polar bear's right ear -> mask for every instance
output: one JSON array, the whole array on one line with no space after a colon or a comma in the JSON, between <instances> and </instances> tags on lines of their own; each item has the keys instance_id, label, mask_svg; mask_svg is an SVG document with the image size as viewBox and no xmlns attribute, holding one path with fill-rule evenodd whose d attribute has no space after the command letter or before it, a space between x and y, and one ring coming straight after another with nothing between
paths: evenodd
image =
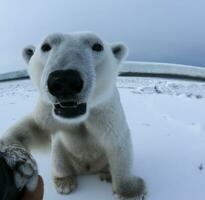
<instances>
[{"instance_id":1,"label":"polar bear's right ear","mask_svg":"<svg viewBox=\"0 0 205 200\"><path fill-rule=\"evenodd\" d=\"M22 55L24 59L26 62L26 63L30 63L29 62L35 51L35 47L32 45L28 45L30 46L25 47L22 52Z\"/></svg>"},{"instance_id":2,"label":"polar bear's right ear","mask_svg":"<svg viewBox=\"0 0 205 200\"><path fill-rule=\"evenodd\" d=\"M123 43L115 43L117 44L112 44L111 46L113 54L118 61L119 63L126 57L128 53L128 49L126 45Z\"/></svg>"}]
</instances>

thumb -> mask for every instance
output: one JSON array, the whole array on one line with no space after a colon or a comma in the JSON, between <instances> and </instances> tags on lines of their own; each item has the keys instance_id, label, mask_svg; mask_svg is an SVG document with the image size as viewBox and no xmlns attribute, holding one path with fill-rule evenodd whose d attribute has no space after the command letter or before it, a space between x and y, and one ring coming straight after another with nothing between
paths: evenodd
<instances>
[{"instance_id":1,"label":"thumb","mask_svg":"<svg viewBox=\"0 0 205 200\"><path fill-rule=\"evenodd\" d=\"M22 192L19 200L43 200L44 186L43 180L41 176L38 176L38 181L36 189L33 191L32 192L30 191L25 187Z\"/></svg>"}]
</instances>

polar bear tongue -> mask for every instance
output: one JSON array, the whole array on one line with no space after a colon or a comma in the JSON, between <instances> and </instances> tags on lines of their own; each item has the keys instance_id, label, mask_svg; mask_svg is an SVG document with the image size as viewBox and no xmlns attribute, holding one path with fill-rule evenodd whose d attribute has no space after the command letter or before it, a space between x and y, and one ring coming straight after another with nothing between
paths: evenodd
<instances>
[{"instance_id":1,"label":"polar bear tongue","mask_svg":"<svg viewBox=\"0 0 205 200\"><path fill-rule=\"evenodd\" d=\"M58 103L61 105L59 106L63 108L70 107L77 107L78 105L78 103L74 101L69 101L68 102L64 102Z\"/></svg>"},{"instance_id":2,"label":"polar bear tongue","mask_svg":"<svg viewBox=\"0 0 205 200\"><path fill-rule=\"evenodd\" d=\"M66 102L64 103L55 104L54 109L54 113L59 116L65 118L73 118L77 117L86 113L87 105L88 104L84 103L79 104L75 103Z\"/></svg>"}]
</instances>

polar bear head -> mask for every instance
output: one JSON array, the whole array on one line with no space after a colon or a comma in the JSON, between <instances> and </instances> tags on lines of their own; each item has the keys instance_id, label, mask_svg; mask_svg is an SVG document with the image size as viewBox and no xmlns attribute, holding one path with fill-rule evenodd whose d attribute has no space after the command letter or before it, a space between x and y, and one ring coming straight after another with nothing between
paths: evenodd
<instances>
[{"instance_id":1,"label":"polar bear head","mask_svg":"<svg viewBox=\"0 0 205 200\"><path fill-rule=\"evenodd\" d=\"M89 114L90 109L94 107L99 106L108 98L112 95L116 80L120 64L127 54L127 48L123 43L109 44L104 41L95 34L84 32L79 33L63 34L52 34L46 37L37 47L31 46L27 46L23 51L23 56L28 65L28 72L32 81L37 88L43 101L52 106L53 117L59 121L74 122L79 122L85 120Z\"/></svg>"}]
</instances>

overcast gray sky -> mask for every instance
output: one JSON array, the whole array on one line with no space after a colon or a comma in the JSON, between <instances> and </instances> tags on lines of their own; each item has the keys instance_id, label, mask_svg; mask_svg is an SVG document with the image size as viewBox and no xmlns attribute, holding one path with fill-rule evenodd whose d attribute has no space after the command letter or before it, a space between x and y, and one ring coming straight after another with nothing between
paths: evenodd
<instances>
[{"instance_id":1,"label":"overcast gray sky","mask_svg":"<svg viewBox=\"0 0 205 200\"><path fill-rule=\"evenodd\" d=\"M21 55L21 49L28 44L35 44L42 40L48 33L57 32L65 32L85 30L89 30L97 33L110 42L119 41L124 41L130 49L129 60L144 61L167 62L194 65L205 66L205 1L203 0L105 0L101 1L93 0L37 0L33 1L25 0L18 1L10 0L2 0L0 3L0 59L0 72L4 72L19 69L26 68Z\"/></svg>"}]
</instances>

